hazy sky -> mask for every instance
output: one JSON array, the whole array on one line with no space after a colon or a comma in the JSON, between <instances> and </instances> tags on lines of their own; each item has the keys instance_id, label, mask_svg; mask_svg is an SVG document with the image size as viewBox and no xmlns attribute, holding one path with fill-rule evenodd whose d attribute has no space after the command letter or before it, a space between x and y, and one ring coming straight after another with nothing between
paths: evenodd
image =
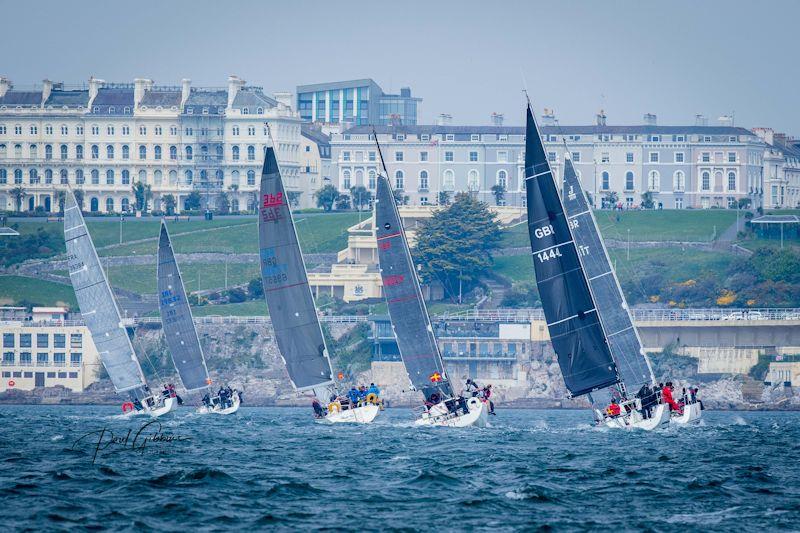
<instances>
[{"instance_id":1,"label":"hazy sky","mask_svg":"<svg viewBox=\"0 0 800 533\"><path fill-rule=\"evenodd\" d=\"M235 74L270 91L293 90L300 84L372 77L389 93L407 85L422 99L421 122L431 123L440 112L451 113L458 124L488 124L491 112L505 113L507 124L522 124L523 76L536 108L553 107L562 124L589 124L602 106L610 124L639 124L645 112L657 113L659 124L692 124L696 113L706 114L713 123L719 115L734 113L737 126L767 126L800 135L799 81L797 23L800 18L800 1L558 1L351 1L147 0L125 1L0 1L4 24L0 75L10 77L20 88L47 78L68 83L84 82L91 75L110 81L130 81L135 77L148 77L161 84L176 84L185 76L197 84L223 86L229 74Z\"/></svg>"}]
</instances>

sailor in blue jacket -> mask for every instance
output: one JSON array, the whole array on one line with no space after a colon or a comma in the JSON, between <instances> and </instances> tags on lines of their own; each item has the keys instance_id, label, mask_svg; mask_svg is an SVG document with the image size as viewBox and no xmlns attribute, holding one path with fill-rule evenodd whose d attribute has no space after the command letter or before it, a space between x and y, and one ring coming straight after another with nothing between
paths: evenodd
<instances>
[{"instance_id":1,"label":"sailor in blue jacket","mask_svg":"<svg viewBox=\"0 0 800 533\"><path fill-rule=\"evenodd\" d=\"M367 391L367 395L371 394L375 394L376 396L380 396L380 391L378 387L373 383L371 383Z\"/></svg>"},{"instance_id":2,"label":"sailor in blue jacket","mask_svg":"<svg viewBox=\"0 0 800 533\"><path fill-rule=\"evenodd\" d=\"M354 407L357 405L359 398L359 393L356 387L352 387L348 393L348 397L350 401L352 406Z\"/></svg>"}]
</instances>

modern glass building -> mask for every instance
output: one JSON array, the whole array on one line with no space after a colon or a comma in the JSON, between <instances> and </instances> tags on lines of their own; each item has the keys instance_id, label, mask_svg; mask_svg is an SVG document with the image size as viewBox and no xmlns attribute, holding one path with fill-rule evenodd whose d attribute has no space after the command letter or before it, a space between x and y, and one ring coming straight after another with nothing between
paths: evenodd
<instances>
[{"instance_id":1,"label":"modern glass building","mask_svg":"<svg viewBox=\"0 0 800 533\"><path fill-rule=\"evenodd\" d=\"M401 88L400 94L386 94L371 78L347 81L297 86L297 108L302 119L314 122L331 124L348 123L356 125L416 125L418 106L422 99L411 96L411 89L407 87Z\"/></svg>"}]
</instances>

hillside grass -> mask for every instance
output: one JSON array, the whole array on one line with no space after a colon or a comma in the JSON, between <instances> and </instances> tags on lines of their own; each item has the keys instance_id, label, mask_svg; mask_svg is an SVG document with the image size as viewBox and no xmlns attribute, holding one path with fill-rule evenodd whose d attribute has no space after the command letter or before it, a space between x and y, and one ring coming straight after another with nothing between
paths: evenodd
<instances>
[{"instance_id":1,"label":"hillside grass","mask_svg":"<svg viewBox=\"0 0 800 533\"><path fill-rule=\"evenodd\" d=\"M23 304L41 306L48 306L65 305L77 310L77 304L72 286L44 280L35 279L19 276L0 276L0 304L13 306Z\"/></svg>"},{"instance_id":2,"label":"hillside grass","mask_svg":"<svg viewBox=\"0 0 800 533\"><path fill-rule=\"evenodd\" d=\"M141 294L152 294L156 292L156 265L132 265L130 266L112 266L107 269L109 280L112 286L129 290ZM188 293L200 290L222 289L225 285L225 263L181 263L180 268L184 284ZM229 263L228 268L228 287L245 284L260 275L258 265L254 263Z\"/></svg>"}]
</instances>

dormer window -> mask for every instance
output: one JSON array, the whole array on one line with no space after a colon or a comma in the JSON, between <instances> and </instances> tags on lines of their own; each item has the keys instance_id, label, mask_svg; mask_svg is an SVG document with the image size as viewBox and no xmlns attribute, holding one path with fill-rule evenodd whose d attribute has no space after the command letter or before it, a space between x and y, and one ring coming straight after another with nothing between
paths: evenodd
<instances>
[{"instance_id":1,"label":"dormer window","mask_svg":"<svg viewBox=\"0 0 800 533\"><path fill-rule=\"evenodd\" d=\"M186 110L186 113L191 115L192 113L193 115L193 109L192 107L188 107Z\"/></svg>"},{"instance_id":2,"label":"dormer window","mask_svg":"<svg viewBox=\"0 0 800 533\"><path fill-rule=\"evenodd\" d=\"M110 106L108 109L108 113L111 114L115 113L115 108L114 106Z\"/></svg>"},{"instance_id":3,"label":"dormer window","mask_svg":"<svg viewBox=\"0 0 800 533\"><path fill-rule=\"evenodd\" d=\"M123 108L123 112L126 114L129 114L131 112L131 108L128 106L127 106Z\"/></svg>"},{"instance_id":4,"label":"dormer window","mask_svg":"<svg viewBox=\"0 0 800 533\"><path fill-rule=\"evenodd\" d=\"M405 139L405 134L397 134L396 136L396 140L399 141L404 141Z\"/></svg>"},{"instance_id":5,"label":"dormer window","mask_svg":"<svg viewBox=\"0 0 800 533\"><path fill-rule=\"evenodd\" d=\"M258 113L259 115L264 113L264 111L262 107L258 107L256 111L257 115Z\"/></svg>"},{"instance_id":6,"label":"dormer window","mask_svg":"<svg viewBox=\"0 0 800 533\"><path fill-rule=\"evenodd\" d=\"M250 114L249 113L249 109L247 107L243 107L241 110L241 114L246 115Z\"/></svg>"},{"instance_id":7,"label":"dormer window","mask_svg":"<svg viewBox=\"0 0 800 533\"><path fill-rule=\"evenodd\" d=\"M508 141L508 135L506 134L499 134L498 137L498 141Z\"/></svg>"},{"instance_id":8,"label":"dormer window","mask_svg":"<svg viewBox=\"0 0 800 533\"><path fill-rule=\"evenodd\" d=\"M454 141L454 134L446 134L445 136L445 140L448 141Z\"/></svg>"},{"instance_id":9,"label":"dormer window","mask_svg":"<svg viewBox=\"0 0 800 533\"><path fill-rule=\"evenodd\" d=\"M223 114L224 110L224 108L222 107L218 107L217 109L217 113L219 114Z\"/></svg>"},{"instance_id":10,"label":"dormer window","mask_svg":"<svg viewBox=\"0 0 800 533\"><path fill-rule=\"evenodd\" d=\"M162 106L157 106L156 109L156 111L161 111L163 110Z\"/></svg>"},{"instance_id":11,"label":"dormer window","mask_svg":"<svg viewBox=\"0 0 800 533\"><path fill-rule=\"evenodd\" d=\"M99 113L100 111L100 110L99 106L94 106L93 109L93 113Z\"/></svg>"},{"instance_id":12,"label":"dormer window","mask_svg":"<svg viewBox=\"0 0 800 533\"><path fill-rule=\"evenodd\" d=\"M202 114L207 115L209 114L209 108L205 107L202 110Z\"/></svg>"},{"instance_id":13,"label":"dormer window","mask_svg":"<svg viewBox=\"0 0 800 533\"><path fill-rule=\"evenodd\" d=\"M420 135L420 140L423 141L429 141L430 139L430 135L428 134L424 134Z\"/></svg>"}]
</instances>

